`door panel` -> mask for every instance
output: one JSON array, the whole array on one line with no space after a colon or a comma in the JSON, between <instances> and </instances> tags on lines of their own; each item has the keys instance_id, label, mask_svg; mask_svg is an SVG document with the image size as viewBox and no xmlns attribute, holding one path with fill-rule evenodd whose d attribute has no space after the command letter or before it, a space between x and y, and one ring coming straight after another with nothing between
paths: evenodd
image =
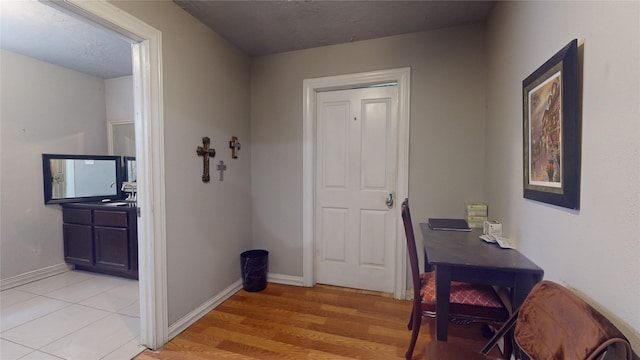
<instances>
[{"instance_id":1,"label":"door panel","mask_svg":"<svg viewBox=\"0 0 640 360\"><path fill-rule=\"evenodd\" d=\"M323 143L328 143L332 146L323 147L324 151L322 155L323 161L323 186L334 188L346 188L348 180L348 131L347 127L350 110L350 102L342 102L328 103L325 108L326 120L324 126L324 130L321 134Z\"/></svg>"},{"instance_id":2,"label":"door panel","mask_svg":"<svg viewBox=\"0 0 640 360\"><path fill-rule=\"evenodd\" d=\"M362 156L362 187L366 189L371 188L377 189L386 188L387 184L387 167L386 151L388 147L388 140L390 123L390 118L389 114L390 108L389 99L378 99L374 100L365 101L364 105L362 123L362 146L361 150Z\"/></svg>"},{"instance_id":3,"label":"door panel","mask_svg":"<svg viewBox=\"0 0 640 360\"><path fill-rule=\"evenodd\" d=\"M323 228L321 232L323 248L322 251L323 257L323 261L346 262L346 219L347 209L329 208L323 208L322 220Z\"/></svg>"},{"instance_id":4,"label":"door panel","mask_svg":"<svg viewBox=\"0 0 640 360\"><path fill-rule=\"evenodd\" d=\"M360 264L363 265L378 267L384 267L385 263L385 255L386 251L385 246L385 237L386 233L385 229L386 211L362 210L361 213L361 236L360 241L362 254Z\"/></svg>"},{"instance_id":5,"label":"door panel","mask_svg":"<svg viewBox=\"0 0 640 360\"><path fill-rule=\"evenodd\" d=\"M384 203L389 194L395 192L397 173L397 89L393 87L382 87L325 92L317 94L316 183L316 224L315 228L317 276L318 283L389 292L393 292L395 269L396 213Z\"/></svg>"}]
</instances>

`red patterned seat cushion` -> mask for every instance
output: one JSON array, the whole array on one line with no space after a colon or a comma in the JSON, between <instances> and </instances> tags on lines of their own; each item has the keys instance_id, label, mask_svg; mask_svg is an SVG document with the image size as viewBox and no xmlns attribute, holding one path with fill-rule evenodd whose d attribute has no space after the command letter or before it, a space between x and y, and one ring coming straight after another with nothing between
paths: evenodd
<instances>
[{"instance_id":1,"label":"red patterned seat cushion","mask_svg":"<svg viewBox=\"0 0 640 360\"><path fill-rule=\"evenodd\" d=\"M496 294L490 286L481 285L452 281L451 284L450 303L497 308L503 308L502 303ZM436 303L436 295L435 272L421 273L421 287L420 294L423 302Z\"/></svg>"}]
</instances>

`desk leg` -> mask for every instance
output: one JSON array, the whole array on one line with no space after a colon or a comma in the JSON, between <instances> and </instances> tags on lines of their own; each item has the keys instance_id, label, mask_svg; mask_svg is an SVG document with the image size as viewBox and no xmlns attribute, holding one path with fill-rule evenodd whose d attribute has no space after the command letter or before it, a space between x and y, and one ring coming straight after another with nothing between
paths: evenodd
<instances>
[{"instance_id":1,"label":"desk leg","mask_svg":"<svg viewBox=\"0 0 640 360\"><path fill-rule=\"evenodd\" d=\"M513 303L512 305L514 310L518 309L524 301L533 287L539 280L534 280L533 275L525 273L517 275L515 281L512 298Z\"/></svg>"},{"instance_id":2,"label":"desk leg","mask_svg":"<svg viewBox=\"0 0 640 360\"><path fill-rule=\"evenodd\" d=\"M449 308L451 274L450 270L438 268L436 270L436 339L440 341L447 341L448 334Z\"/></svg>"}]
</instances>

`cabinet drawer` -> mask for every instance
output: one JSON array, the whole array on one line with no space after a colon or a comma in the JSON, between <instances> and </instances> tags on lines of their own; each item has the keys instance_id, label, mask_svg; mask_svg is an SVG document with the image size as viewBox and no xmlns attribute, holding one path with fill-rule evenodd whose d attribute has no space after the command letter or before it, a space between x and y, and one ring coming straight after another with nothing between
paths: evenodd
<instances>
[{"instance_id":1,"label":"cabinet drawer","mask_svg":"<svg viewBox=\"0 0 640 360\"><path fill-rule=\"evenodd\" d=\"M94 225L103 226L123 227L124 228L128 227L128 219L127 212L121 211L112 211L94 210Z\"/></svg>"},{"instance_id":2,"label":"cabinet drawer","mask_svg":"<svg viewBox=\"0 0 640 360\"><path fill-rule=\"evenodd\" d=\"M91 215L91 210L87 209L81 209L65 208L63 211L63 223L84 224L91 224L92 220Z\"/></svg>"}]
</instances>

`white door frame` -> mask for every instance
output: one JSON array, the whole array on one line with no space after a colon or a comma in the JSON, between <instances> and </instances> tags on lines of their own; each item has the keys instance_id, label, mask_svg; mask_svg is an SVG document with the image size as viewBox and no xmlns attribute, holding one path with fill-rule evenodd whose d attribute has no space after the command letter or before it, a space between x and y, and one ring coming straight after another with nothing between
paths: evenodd
<instances>
[{"instance_id":1,"label":"white door frame","mask_svg":"<svg viewBox=\"0 0 640 360\"><path fill-rule=\"evenodd\" d=\"M400 206L401 200L408 196L409 135L410 105L410 68L403 68L308 79L303 80L303 285L309 287L315 285L315 245L314 232L316 147L315 143L316 129L316 92L330 90L354 88L362 86L392 82L397 82L398 90L398 154L397 169L398 179L396 193L396 205L394 209L397 213L397 235L394 295L395 299L404 299L406 295L406 250Z\"/></svg>"},{"instance_id":2,"label":"white door frame","mask_svg":"<svg viewBox=\"0 0 640 360\"><path fill-rule=\"evenodd\" d=\"M136 159L138 170L138 192L137 202L142 215L138 220L139 286L140 298L140 343L152 349L158 349L168 341L167 283L166 270L166 248L164 162L162 67L162 43L161 32L106 1L66 0L54 0L49 3L64 11L73 13L97 25L110 29L121 35L123 39L132 43L135 124L136 140Z\"/></svg>"}]
</instances>

